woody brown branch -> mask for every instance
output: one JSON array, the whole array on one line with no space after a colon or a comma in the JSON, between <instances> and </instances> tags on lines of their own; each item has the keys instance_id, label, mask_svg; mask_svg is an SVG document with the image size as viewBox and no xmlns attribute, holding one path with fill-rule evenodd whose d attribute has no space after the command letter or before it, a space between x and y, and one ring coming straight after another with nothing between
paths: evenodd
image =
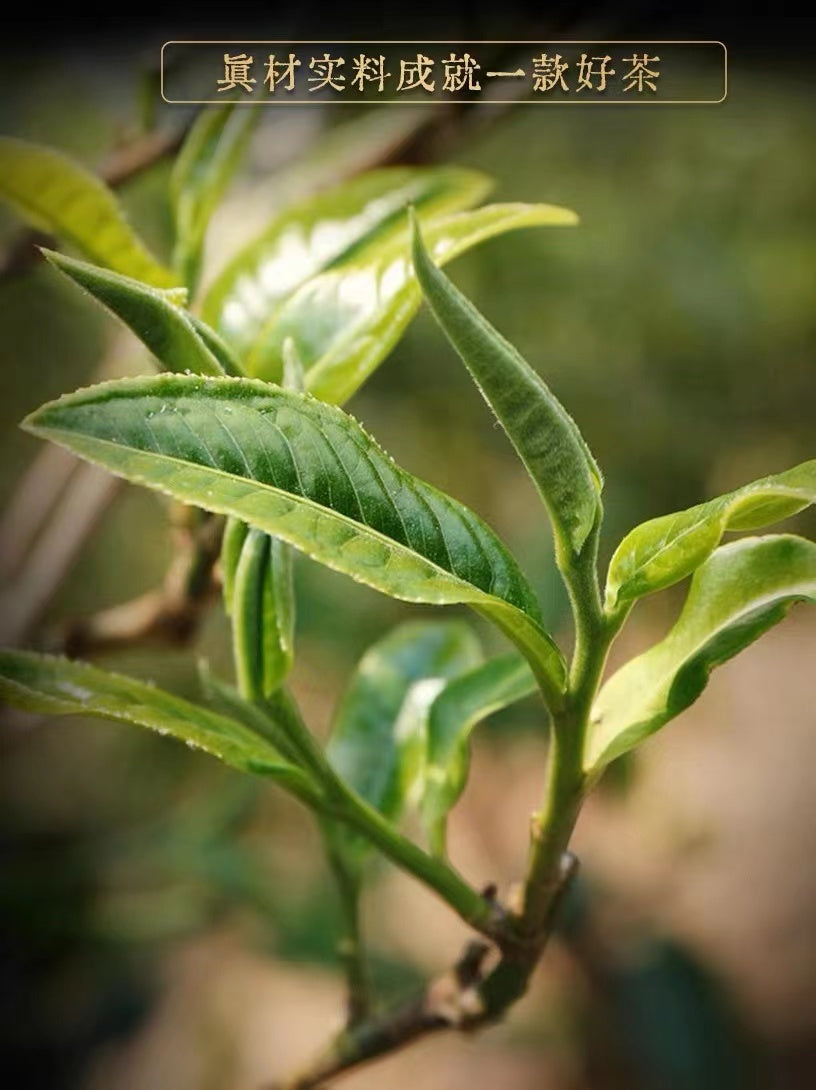
<instances>
[{"instance_id":1,"label":"woody brown branch","mask_svg":"<svg viewBox=\"0 0 816 1090\"><path fill-rule=\"evenodd\" d=\"M178 506L174 512L174 554L162 586L132 600L83 618L75 618L62 625L52 637L66 655L79 657L121 646L132 646L144 644L186 645L197 632L208 606L218 593L219 583L215 573L223 531L223 519L197 509Z\"/></svg>"},{"instance_id":2,"label":"woody brown branch","mask_svg":"<svg viewBox=\"0 0 816 1090\"><path fill-rule=\"evenodd\" d=\"M558 885L554 887L544 922L534 935L518 941L513 931L500 949L477 939L469 943L452 969L429 983L418 995L362 1022L348 1027L337 1036L309 1067L284 1083L271 1086L265 1090L317 1090L330 1079L408 1046L418 1040L443 1031L473 1032L501 1020L507 1010L525 994L532 974L539 963L552 933L560 907L579 867L575 856L566 851L560 860Z\"/></svg>"}]
</instances>

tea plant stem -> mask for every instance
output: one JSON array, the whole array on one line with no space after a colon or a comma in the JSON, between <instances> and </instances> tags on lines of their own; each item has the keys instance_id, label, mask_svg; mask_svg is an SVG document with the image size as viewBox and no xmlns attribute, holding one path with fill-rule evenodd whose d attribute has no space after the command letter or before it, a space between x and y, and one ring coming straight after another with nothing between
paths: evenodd
<instances>
[{"instance_id":1,"label":"tea plant stem","mask_svg":"<svg viewBox=\"0 0 816 1090\"><path fill-rule=\"evenodd\" d=\"M484 974L482 968L486 947L471 965L471 973L460 973L461 962L441 978L428 984L419 996L377 1016L346 1028L312 1067L285 1085L285 1090L307 1090L322 1085L328 1078L402 1047L419 1038L444 1029L472 1029L497 1020L526 992L531 977L552 932L560 906L577 868L577 860L566 850L588 787L583 769L584 739L592 703L599 684L610 645L624 618L603 615L597 576L597 537L593 535L582 558L566 574L576 625L576 641L564 705L553 713L553 726L543 807L533 818L530 855L520 914L505 913L499 928L468 921L495 941L501 954L498 964ZM399 851L377 840L391 826L381 818L384 829L367 828L366 834L398 863L425 881L428 877L407 866ZM492 908L486 898L480 898L479 920ZM467 904L453 904L466 920ZM435 887L453 905L447 891ZM357 809L354 820L366 813Z\"/></svg>"},{"instance_id":2,"label":"tea plant stem","mask_svg":"<svg viewBox=\"0 0 816 1090\"><path fill-rule=\"evenodd\" d=\"M366 802L337 776L317 741L305 725L294 700L285 690L280 690L268 703L299 754L304 766L316 777L326 795L321 807L323 814L342 822L360 833L401 869L411 874L437 893L462 919L476 930L497 941L503 938L506 928L505 916L492 901L484 897L465 880L449 863L434 857L398 831L396 827L377 810Z\"/></svg>"},{"instance_id":3,"label":"tea plant stem","mask_svg":"<svg viewBox=\"0 0 816 1090\"><path fill-rule=\"evenodd\" d=\"M61 626L58 641L62 649L71 656L80 656L117 647L152 643L157 644L185 645L196 631L208 606L215 596L217 585L213 578L213 569L219 555L223 520L192 507L177 505L174 509L174 554L161 587L131 600L89 616L74 618Z\"/></svg>"},{"instance_id":4,"label":"tea plant stem","mask_svg":"<svg viewBox=\"0 0 816 1090\"><path fill-rule=\"evenodd\" d=\"M540 952L527 951L526 955L506 953L496 967L485 976L484 965L489 949L483 942L468 942L460 959L444 974L431 981L416 995L343 1030L305 1070L279 1086L274 1090L313 1090L337 1075L403 1048L420 1039L444 1030L472 1031L497 1020L523 993ZM570 857L563 860L563 879L559 894L552 904L555 911L575 871L575 859Z\"/></svg>"},{"instance_id":5,"label":"tea plant stem","mask_svg":"<svg viewBox=\"0 0 816 1090\"><path fill-rule=\"evenodd\" d=\"M561 886L560 867L585 796L587 783L583 768L584 742L592 704L602 675L610 645L619 627L619 622L604 616L597 574L597 534L592 534L580 557L564 573L573 608L576 635L565 708L554 716L543 808L533 819L531 848L525 892L522 929L534 943L539 932L547 933L552 901Z\"/></svg>"},{"instance_id":6,"label":"tea plant stem","mask_svg":"<svg viewBox=\"0 0 816 1090\"><path fill-rule=\"evenodd\" d=\"M335 881L339 896L343 927L339 951L344 967L348 990L347 1003L347 1027L352 1027L362 1022L371 1013L371 993L368 964L360 923L360 876L350 868L342 854L335 849L330 827L326 825L324 829L325 850Z\"/></svg>"},{"instance_id":7,"label":"tea plant stem","mask_svg":"<svg viewBox=\"0 0 816 1090\"><path fill-rule=\"evenodd\" d=\"M344 788L326 804L336 818L358 831L401 869L411 874L437 893L463 920L476 930L496 941L503 938L506 928L506 918L498 907L474 888L449 864L432 856L399 832L394 825L357 795Z\"/></svg>"}]
</instances>

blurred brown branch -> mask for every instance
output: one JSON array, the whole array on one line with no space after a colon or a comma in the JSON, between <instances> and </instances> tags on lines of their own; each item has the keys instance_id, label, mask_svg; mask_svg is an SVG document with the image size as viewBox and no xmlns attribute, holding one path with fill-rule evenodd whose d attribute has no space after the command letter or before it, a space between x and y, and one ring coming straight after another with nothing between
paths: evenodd
<instances>
[{"instance_id":1,"label":"blurred brown branch","mask_svg":"<svg viewBox=\"0 0 816 1090\"><path fill-rule=\"evenodd\" d=\"M59 627L58 644L71 658L117 647L151 643L185 645L196 633L208 605L220 588L214 572L219 554L224 520L195 508L176 506L173 517L174 545L173 557L161 586L131 600L91 615L70 620Z\"/></svg>"},{"instance_id":2,"label":"blurred brown branch","mask_svg":"<svg viewBox=\"0 0 816 1090\"><path fill-rule=\"evenodd\" d=\"M120 481L94 466L83 464L63 450L49 447L39 454L25 474L0 525L0 563L4 586L0 596L0 642L11 645L24 641L36 627L107 506L119 490Z\"/></svg>"},{"instance_id":3,"label":"blurred brown branch","mask_svg":"<svg viewBox=\"0 0 816 1090\"><path fill-rule=\"evenodd\" d=\"M497 951L481 940L469 942L455 965L443 975L433 980L417 995L383 1012L351 1024L339 1034L309 1067L292 1078L266 1090L315 1090L331 1078L407 1046L417 1040L444 1030L471 1032L500 1020L510 1006L522 996L551 936L558 913L578 868L577 858L567 851L561 858L559 887L553 894L544 926L530 942L513 943ZM494 890L487 890L485 896L492 896Z\"/></svg>"}]
</instances>

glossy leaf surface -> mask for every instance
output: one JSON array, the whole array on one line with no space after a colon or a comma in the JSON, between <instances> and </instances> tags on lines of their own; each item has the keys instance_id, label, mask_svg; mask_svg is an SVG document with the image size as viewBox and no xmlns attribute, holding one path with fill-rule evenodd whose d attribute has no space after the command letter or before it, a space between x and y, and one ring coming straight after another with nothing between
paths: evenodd
<instances>
[{"instance_id":1,"label":"glossy leaf surface","mask_svg":"<svg viewBox=\"0 0 816 1090\"><path fill-rule=\"evenodd\" d=\"M541 627L539 606L519 567L494 533L467 508L399 468L351 417L310 397L250 380L166 375L115 381L74 393L40 408L26 420L27 428L122 476L213 512L238 518L284 540L323 563L396 598L432 604L468 604L494 621L535 663L541 680L552 692L562 692L566 670L560 653Z\"/></svg>"},{"instance_id":2,"label":"glossy leaf surface","mask_svg":"<svg viewBox=\"0 0 816 1090\"><path fill-rule=\"evenodd\" d=\"M423 773L425 754L425 726L428 707L447 680L469 670L482 659L479 644L467 625L460 622L430 622L403 623L374 645L364 654L339 705L328 747L329 758L337 771L363 798L391 819L396 821Z\"/></svg>"},{"instance_id":3,"label":"glossy leaf surface","mask_svg":"<svg viewBox=\"0 0 816 1090\"><path fill-rule=\"evenodd\" d=\"M276 377L282 344L287 335L293 338L307 369L307 389L323 400L340 405L355 393L394 347L419 308L421 294L410 258L410 239L407 220L396 227L390 240L363 245L355 254L305 285L275 315L248 364L265 377ZM549 205L495 204L426 222L418 210L427 242L439 264L445 264L482 242L515 229L574 221L573 213Z\"/></svg>"},{"instance_id":4,"label":"glossy leaf surface","mask_svg":"<svg viewBox=\"0 0 816 1090\"><path fill-rule=\"evenodd\" d=\"M203 317L234 346L242 358L249 353L279 305L303 284L365 241L386 233L411 202L427 213L439 214L477 204L491 185L481 173L450 168L392 168L367 173L330 190L321 192L286 210L274 219L267 230L234 258L206 292Z\"/></svg>"}]
</instances>

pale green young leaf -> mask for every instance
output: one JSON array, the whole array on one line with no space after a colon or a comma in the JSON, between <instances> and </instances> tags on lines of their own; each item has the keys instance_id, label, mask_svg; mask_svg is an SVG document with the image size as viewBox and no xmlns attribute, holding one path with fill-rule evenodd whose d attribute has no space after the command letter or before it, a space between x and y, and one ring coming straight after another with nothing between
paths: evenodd
<instances>
[{"instance_id":1,"label":"pale green young leaf","mask_svg":"<svg viewBox=\"0 0 816 1090\"><path fill-rule=\"evenodd\" d=\"M260 114L258 110L237 108L233 102L220 106L205 108L193 124L175 161L170 180L170 186L176 229L176 241L173 265L191 291L197 283L205 237L210 220L241 162Z\"/></svg>"},{"instance_id":2,"label":"pale green young leaf","mask_svg":"<svg viewBox=\"0 0 816 1090\"><path fill-rule=\"evenodd\" d=\"M585 755L585 768L592 774L660 728L695 701L705 687L712 669L738 653L783 618L796 601L816 601L816 544L792 535L771 535L766 537L742 539L716 549L695 573L681 617L664 640L620 669L603 687L593 708Z\"/></svg>"},{"instance_id":3,"label":"pale green young leaf","mask_svg":"<svg viewBox=\"0 0 816 1090\"><path fill-rule=\"evenodd\" d=\"M437 320L462 359L480 391L510 439L548 509L554 529L559 555L568 560L580 555L591 533L600 524L602 474L574 422L538 374L434 264L415 225L413 240L413 261L422 290Z\"/></svg>"},{"instance_id":4,"label":"pale green young leaf","mask_svg":"<svg viewBox=\"0 0 816 1090\"><path fill-rule=\"evenodd\" d=\"M797 513L816 501L816 460L811 460L784 472L757 480L734 491L684 511L652 519L636 527L621 542L611 559L607 582L607 606L613 608L676 583L694 571L716 548L725 532L761 529Z\"/></svg>"},{"instance_id":5,"label":"pale green young leaf","mask_svg":"<svg viewBox=\"0 0 816 1090\"><path fill-rule=\"evenodd\" d=\"M291 668L293 657L293 603L291 557L288 546L259 529L251 527L244 538L232 582L230 598L234 657L239 689L245 698L259 700L272 695L280 686Z\"/></svg>"},{"instance_id":6,"label":"pale green young leaf","mask_svg":"<svg viewBox=\"0 0 816 1090\"><path fill-rule=\"evenodd\" d=\"M249 527L239 519L227 518L222 539L220 558L220 570L222 586L222 593L225 610L229 617L232 613L236 573L243 546L249 531Z\"/></svg>"},{"instance_id":7,"label":"pale green young leaf","mask_svg":"<svg viewBox=\"0 0 816 1090\"><path fill-rule=\"evenodd\" d=\"M247 371L275 380L279 372L282 346L287 337L292 337L307 370L306 388L322 400L341 405L353 395L391 351L420 306L421 294L410 259L410 236L404 216L387 237L367 241L353 253L304 285L273 315L247 361ZM444 264L482 242L517 228L573 222L573 213L549 205L495 204L449 216L428 218L417 212L436 259Z\"/></svg>"},{"instance_id":8,"label":"pale green young leaf","mask_svg":"<svg viewBox=\"0 0 816 1090\"><path fill-rule=\"evenodd\" d=\"M485 718L537 691L535 678L526 662L512 653L488 661L448 682L431 703L427 713L427 746L420 811L435 854L445 854L447 815L459 798L466 784L469 767L469 741L472 730Z\"/></svg>"},{"instance_id":9,"label":"pale green young leaf","mask_svg":"<svg viewBox=\"0 0 816 1090\"><path fill-rule=\"evenodd\" d=\"M215 513L236 517L282 539L315 559L393 597L431 604L467 604L492 620L529 657L550 700L557 700L565 687L564 659L542 627L538 603L518 565L493 532L470 510L396 466L356 422L340 410L305 396L253 380L164 375L107 382L45 405L26 420L26 428L119 475Z\"/></svg>"},{"instance_id":10,"label":"pale green young leaf","mask_svg":"<svg viewBox=\"0 0 816 1090\"><path fill-rule=\"evenodd\" d=\"M153 257L128 223L112 191L93 174L65 155L46 147L9 137L0 137L0 198L6 201L35 228L46 231L76 246L93 262L156 287L169 288L177 284L176 277Z\"/></svg>"},{"instance_id":11,"label":"pale green young leaf","mask_svg":"<svg viewBox=\"0 0 816 1090\"><path fill-rule=\"evenodd\" d=\"M446 168L388 168L371 172L304 200L279 214L264 233L242 250L224 269L205 294L203 318L226 338L242 358L247 355L276 310L297 288L368 240L387 234L409 203L414 203L423 214L438 214L472 206L480 201L490 188L490 181L477 172Z\"/></svg>"},{"instance_id":12,"label":"pale green young leaf","mask_svg":"<svg viewBox=\"0 0 816 1090\"><path fill-rule=\"evenodd\" d=\"M398 821L421 780L426 750L426 719L429 706L446 682L473 668L482 659L479 644L469 627L461 622L420 622L403 623L368 649L359 663L335 715L327 752L334 769L358 794L392 821Z\"/></svg>"},{"instance_id":13,"label":"pale green young leaf","mask_svg":"<svg viewBox=\"0 0 816 1090\"><path fill-rule=\"evenodd\" d=\"M237 689L214 674L206 661L200 661L198 665L199 676L203 693L208 704L218 712L242 723L255 733L268 740L292 764L303 766L301 758L291 741L291 737L268 701L262 703L244 699Z\"/></svg>"},{"instance_id":14,"label":"pale green young leaf","mask_svg":"<svg viewBox=\"0 0 816 1090\"><path fill-rule=\"evenodd\" d=\"M203 750L238 770L271 778L301 796L316 794L307 776L284 759L272 744L233 718L221 715L148 684L63 658L20 651L4 651L0 652L0 698L10 706L45 715L82 715L138 725L176 738L193 748Z\"/></svg>"},{"instance_id":15,"label":"pale green young leaf","mask_svg":"<svg viewBox=\"0 0 816 1090\"><path fill-rule=\"evenodd\" d=\"M52 265L90 294L132 330L166 370L202 374L219 375L225 373L224 360L229 361L234 374L236 365L230 360L229 351L224 345L217 355L201 336L202 323L195 323L189 314L169 298L167 293L136 280L46 249L44 254Z\"/></svg>"},{"instance_id":16,"label":"pale green young leaf","mask_svg":"<svg viewBox=\"0 0 816 1090\"><path fill-rule=\"evenodd\" d=\"M245 373L233 351L221 337L205 322L195 314L187 311L187 316L196 333L220 364L221 372L228 375L239 376Z\"/></svg>"}]
</instances>

